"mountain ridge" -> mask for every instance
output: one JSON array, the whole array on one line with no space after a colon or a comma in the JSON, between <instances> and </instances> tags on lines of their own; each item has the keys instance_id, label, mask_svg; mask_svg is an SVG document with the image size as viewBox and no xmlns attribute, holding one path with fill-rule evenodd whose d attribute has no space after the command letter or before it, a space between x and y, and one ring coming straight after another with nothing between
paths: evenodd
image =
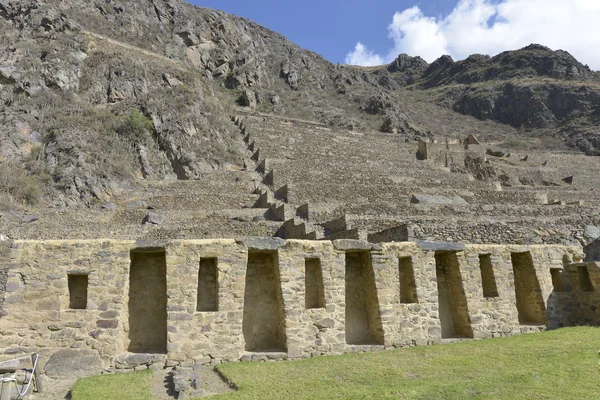
<instances>
[{"instance_id":1,"label":"mountain ridge","mask_svg":"<svg viewBox=\"0 0 600 400\"><path fill-rule=\"evenodd\" d=\"M27 178L36 189L25 196L17 182L5 183L4 209L26 202L60 206L90 205L106 200L138 179L199 179L204 172L241 167L242 157L228 118L237 107L293 118L313 120L337 129L392 132L411 138L462 134L469 125L479 126L472 118L492 122L492 129L483 135L501 143L507 136L567 146L595 155L600 150L600 135L595 126L600 113L598 75L563 51L553 51L537 44L491 57L476 54L458 62L445 55L430 64L418 57L400 56L388 65L366 68L331 63L318 54L300 48L279 34L244 18L174 0L120 1L0 0L0 28L5 33L0 40L0 71L1 133L0 154L5 161L4 174ZM97 154L98 149L107 149L101 158Z\"/></svg>"}]
</instances>

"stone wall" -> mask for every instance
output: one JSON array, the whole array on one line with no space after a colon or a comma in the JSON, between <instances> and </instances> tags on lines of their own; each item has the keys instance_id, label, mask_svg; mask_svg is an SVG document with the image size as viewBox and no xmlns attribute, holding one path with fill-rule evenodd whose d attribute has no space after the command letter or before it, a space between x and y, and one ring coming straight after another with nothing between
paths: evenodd
<instances>
[{"instance_id":1,"label":"stone wall","mask_svg":"<svg viewBox=\"0 0 600 400\"><path fill-rule=\"evenodd\" d=\"M357 351L368 351L395 347L441 343L459 338L490 338L577 324L599 325L600 271L597 263L581 263L581 248L547 245L450 245L442 243L402 242L377 245L355 240L309 241L258 238L250 240L179 240L155 242L117 241L15 241L7 259L9 269L0 327L0 360L33 351L41 353L47 374L58 374L78 359L86 359L85 373L95 373L104 369L145 367L154 362L171 366L225 361L297 358Z\"/></svg>"}]
</instances>

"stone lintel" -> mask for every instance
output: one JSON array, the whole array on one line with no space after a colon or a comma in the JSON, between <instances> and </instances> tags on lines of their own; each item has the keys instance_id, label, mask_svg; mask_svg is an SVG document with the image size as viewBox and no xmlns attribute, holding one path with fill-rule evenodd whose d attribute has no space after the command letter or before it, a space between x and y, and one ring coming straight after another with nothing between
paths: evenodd
<instances>
[{"instance_id":1,"label":"stone lintel","mask_svg":"<svg viewBox=\"0 0 600 400\"><path fill-rule=\"evenodd\" d=\"M90 275L93 271L75 270L69 270L68 269L67 274L74 275Z\"/></svg>"},{"instance_id":2,"label":"stone lintel","mask_svg":"<svg viewBox=\"0 0 600 400\"><path fill-rule=\"evenodd\" d=\"M417 241L418 244L421 250L428 251L464 251L465 247L464 243L445 242L429 241Z\"/></svg>"},{"instance_id":3,"label":"stone lintel","mask_svg":"<svg viewBox=\"0 0 600 400\"><path fill-rule=\"evenodd\" d=\"M136 240L135 243L135 250L143 250L152 251L158 249L166 249L167 245L169 244L169 240L159 239L161 240Z\"/></svg>"},{"instance_id":4,"label":"stone lintel","mask_svg":"<svg viewBox=\"0 0 600 400\"><path fill-rule=\"evenodd\" d=\"M345 251L360 251L381 250L381 247L368 242L369 241L350 239L338 239L332 241L333 245L336 250Z\"/></svg>"},{"instance_id":5,"label":"stone lintel","mask_svg":"<svg viewBox=\"0 0 600 400\"><path fill-rule=\"evenodd\" d=\"M276 251L281 247L285 245L286 241L283 239L275 237L245 237L243 238L236 239L236 243L242 244L250 250Z\"/></svg>"}]
</instances>

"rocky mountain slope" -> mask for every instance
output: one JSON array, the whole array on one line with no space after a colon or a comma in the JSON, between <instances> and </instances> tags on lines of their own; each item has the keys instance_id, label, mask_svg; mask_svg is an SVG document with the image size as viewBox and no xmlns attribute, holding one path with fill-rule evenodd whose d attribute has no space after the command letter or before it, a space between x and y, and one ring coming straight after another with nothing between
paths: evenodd
<instances>
[{"instance_id":1,"label":"rocky mountain slope","mask_svg":"<svg viewBox=\"0 0 600 400\"><path fill-rule=\"evenodd\" d=\"M197 179L209 171L243 169L242 147L228 118L239 106L259 112L316 121L341 129L397 133L409 139L435 135L461 136L473 126L475 118L488 121L478 134L487 140L522 146L573 147L593 155L600 150L600 133L597 128L600 87L598 75L566 53L535 45L491 57L476 55L455 63L448 55L428 64L420 58L401 55L388 66L365 68L333 64L312 52L302 49L281 36L250 21L213 10L195 7L180 0L68 0L0 0L0 190L0 206L5 210L33 203L43 207L88 206L109 201L115 196L138 186L141 179Z\"/></svg>"}]
</instances>

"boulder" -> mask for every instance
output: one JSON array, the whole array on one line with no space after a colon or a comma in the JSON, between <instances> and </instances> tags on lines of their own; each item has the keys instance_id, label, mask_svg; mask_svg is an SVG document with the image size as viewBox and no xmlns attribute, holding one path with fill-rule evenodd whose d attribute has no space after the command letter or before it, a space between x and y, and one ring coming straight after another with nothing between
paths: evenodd
<instances>
[{"instance_id":1,"label":"boulder","mask_svg":"<svg viewBox=\"0 0 600 400\"><path fill-rule=\"evenodd\" d=\"M251 90L246 88L243 92L242 95L242 104L247 107L254 109L256 108L258 103L257 101L257 97L255 92Z\"/></svg>"},{"instance_id":2,"label":"boulder","mask_svg":"<svg viewBox=\"0 0 600 400\"><path fill-rule=\"evenodd\" d=\"M100 373L103 367L101 359L98 353L94 351L86 349L61 349L52 355L44 367L45 374L52 378L78 378Z\"/></svg>"},{"instance_id":3,"label":"boulder","mask_svg":"<svg viewBox=\"0 0 600 400\"><path fill-rule=\"evenodd\" d=\"M597 239L600 238L600 227L591 225L585 227L584 233L584 237L588 240L592 241Z\"/></svg>"},{"instance_id":4,"label":"boulder","mask_svg":"<svg viewBox=\"0 0 600 400\"><path fill-rule=\"evenodd\" d=\"M24 216L21 220L21 223L25 224L34 222L38 220L39 220L39 216L35 214L30 214L32 215L28 215Z\"/></svg>"},{"instance_id":5,"label":"boulder","mask_svg":"<svg viewBox=\"0 0 600 400\"><path fill-rule=\"evenodd\" d=\"M509 157L511 153L507 150L499 147L491 147L487 149L486 153L489 155L496 157Z\"/></svg>"},{"instance_id":6,"label":"boulder","mask_svg":"<svg viewBox=\"0 0 600 400\"><path fill-rule=\"evenodd\" d=\"M165 215L154 212L148 212L143 221L143 224L159 225L163 223L165 219Z\"/></svg>"},{"instance_id":7,"label":"boulder","mask_svg":"<svg viewBox=\"0 0 600 400\"><path fill-rule=\"evenodd\" d=\"M101 206L102 209L111 210L115 210L119 208L119 207L116 203L112 203L106 203Z\"/></svg>"}]
</instances>

